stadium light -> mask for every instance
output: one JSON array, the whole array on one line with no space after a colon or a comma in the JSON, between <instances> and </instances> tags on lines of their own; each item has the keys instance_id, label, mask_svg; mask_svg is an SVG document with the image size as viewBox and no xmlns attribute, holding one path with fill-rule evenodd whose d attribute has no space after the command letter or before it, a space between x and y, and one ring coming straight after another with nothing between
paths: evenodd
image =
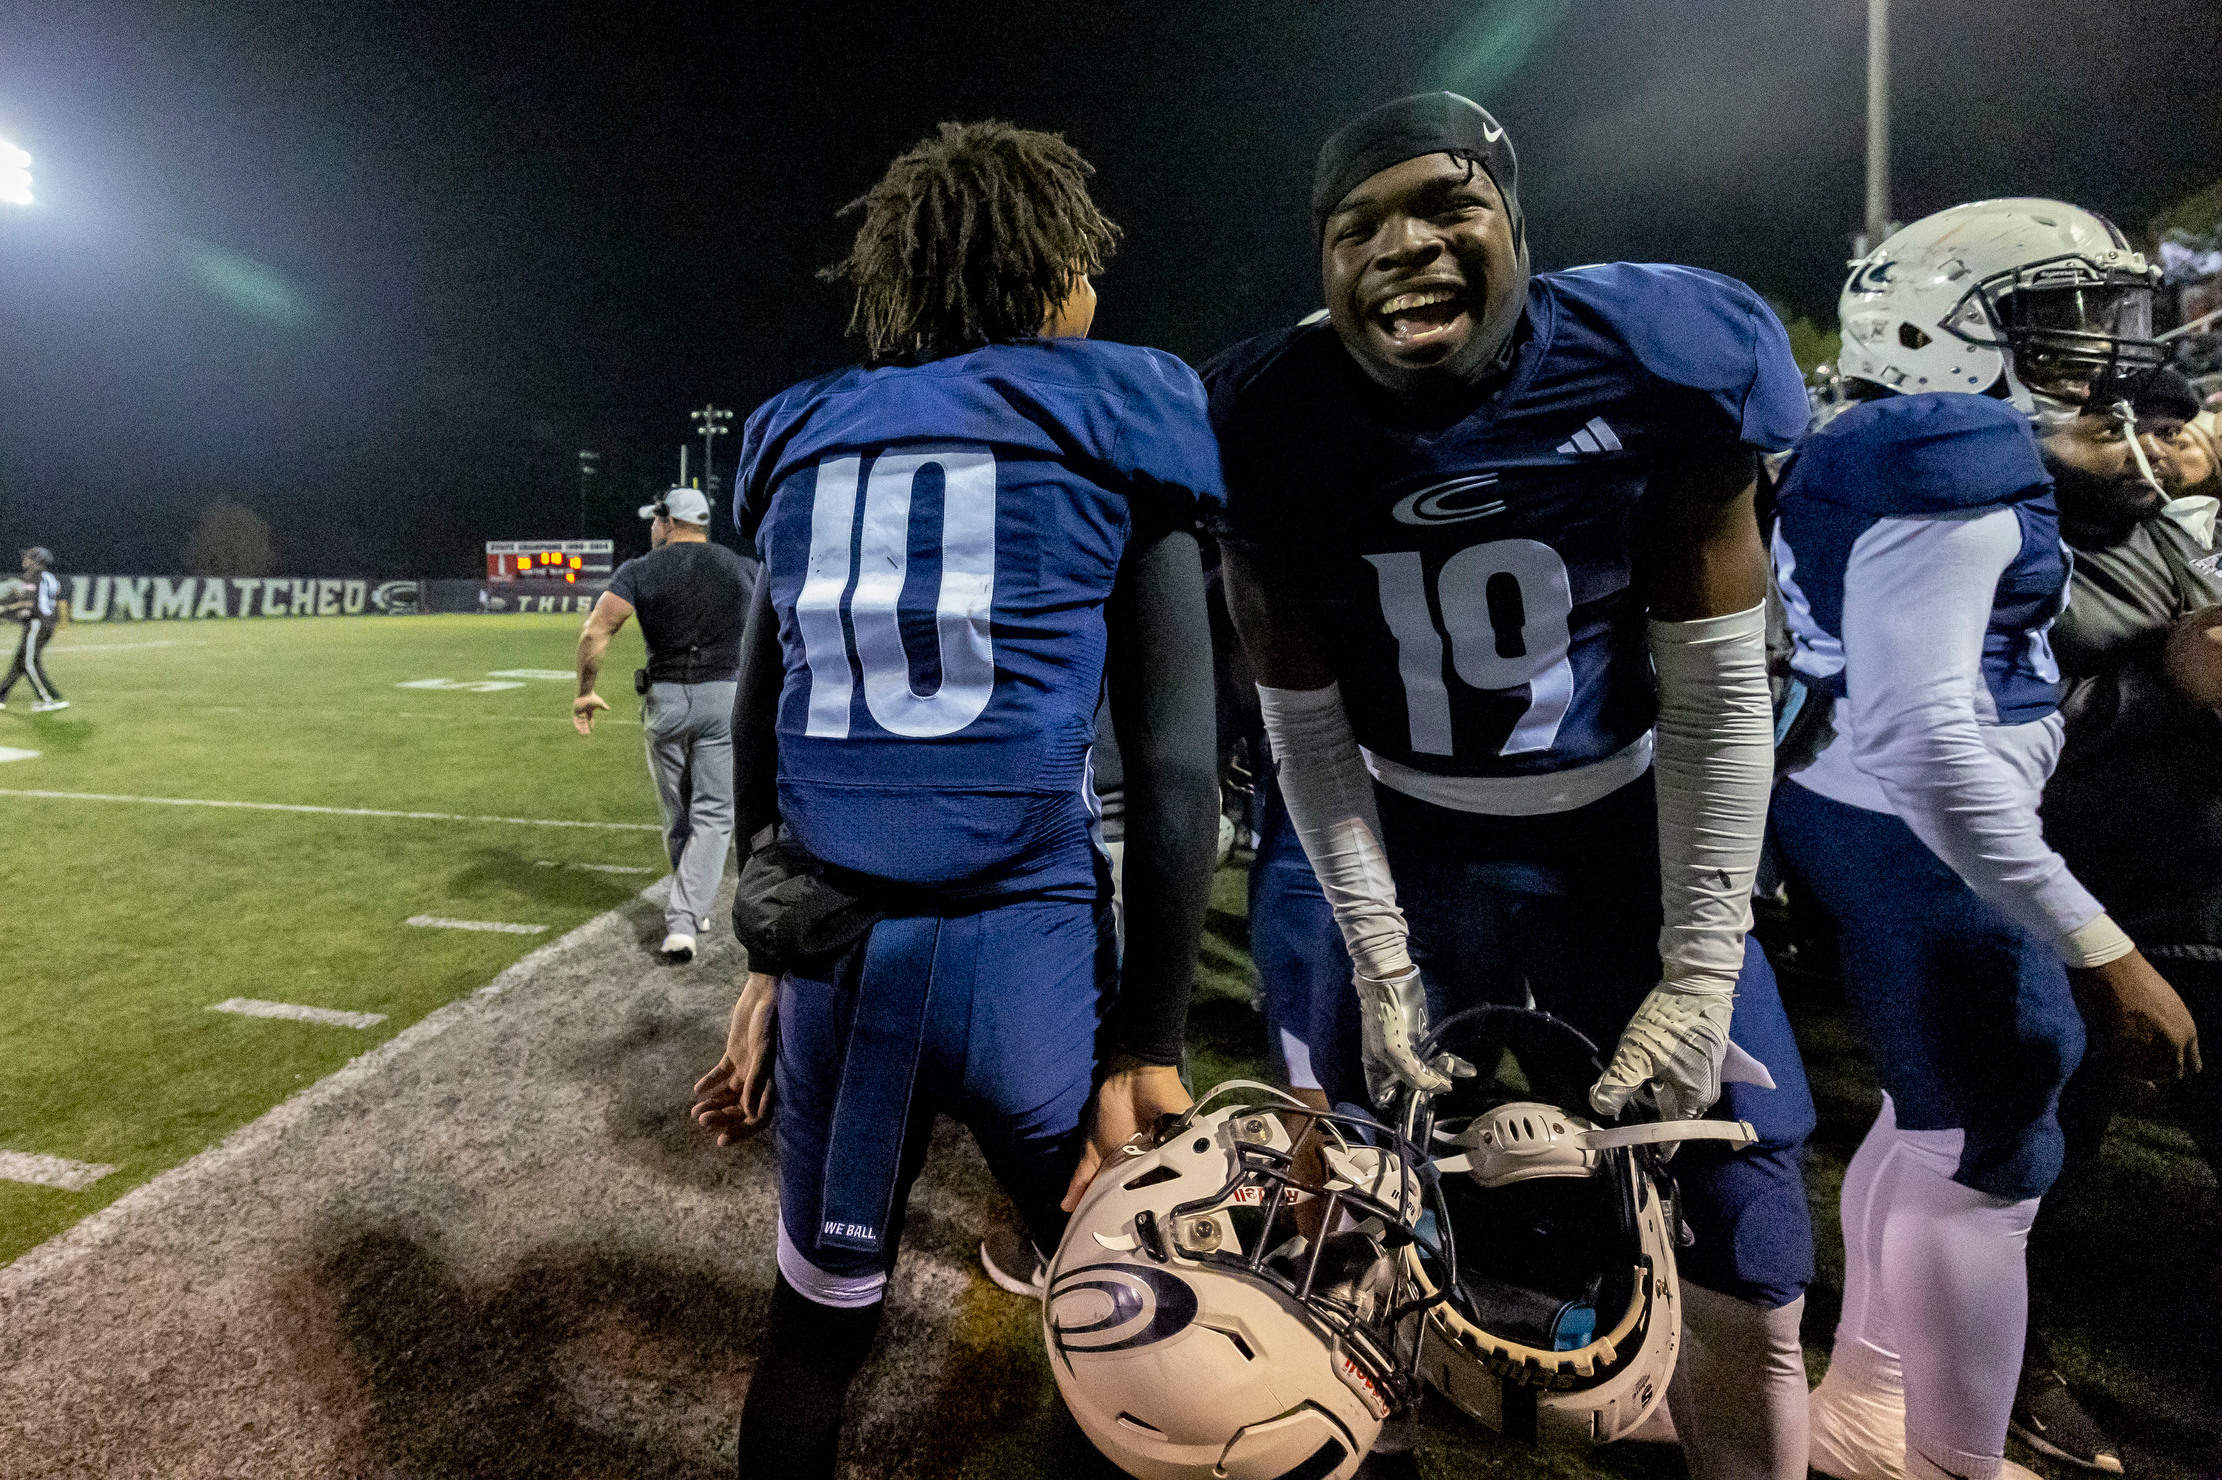
<instances>
[{"instance_id":1,"label":"stadium light","mask_svg":"<svg viewBox=\"0 0 2222 1480\"><path fill-rule=\"evenodd\" d=\"M714 492L712 437L727 434L734 412L716 408L713 403L706 403L704 408L689 413L704 441L704 452L702 486L706 493ZM684 467L682 463L682 483L685 478Z\"/></svg>"},{"instance_id":2,"label":"stadium light","mask_svg":"<svg viewBox=\"0 0 2222 1480\"><path fill-rule=\"evenodd\" d=\"M26 152L4 140L0 140L0 203L27 206L34 205L30 168L33 158Z\"/></svg>"}]
</instances>

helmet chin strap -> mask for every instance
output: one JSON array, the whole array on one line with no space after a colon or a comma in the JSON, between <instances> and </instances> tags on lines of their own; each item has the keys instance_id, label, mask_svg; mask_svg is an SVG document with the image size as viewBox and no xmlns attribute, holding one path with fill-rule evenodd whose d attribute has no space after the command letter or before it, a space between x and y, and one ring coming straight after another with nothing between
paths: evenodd
<instances>
[{"instance_id":1,"label":"helmet chin strap","mask_svg":"<svg viewBox=\"0 0 2222 1480\"><path fill-rule=\"evenodd\" d=\"M2111 412L2121 429L2142 480L2164 499L2168 495L2157 478L2139 440L2135 410L2127 399L2114 402Z\"/></svg>"}]
</instances>

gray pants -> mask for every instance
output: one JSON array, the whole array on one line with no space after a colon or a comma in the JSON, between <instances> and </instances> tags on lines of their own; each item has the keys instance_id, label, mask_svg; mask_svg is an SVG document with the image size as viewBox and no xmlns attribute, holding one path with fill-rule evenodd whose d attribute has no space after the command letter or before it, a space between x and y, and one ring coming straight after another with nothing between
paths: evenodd
<instances>
[{"instance_id":1,"label":"gray pants","mask_svg":"<svg viewBox=\"0 0 2222 1480\"><path fill-rule=\"evenodd\" d=\"M642 725L650 768L657 785L674 879L666 914L667 933L697 936L706 929L729 849L734 817L731 722L736 690L735 682L683 684L656 682L647 691Z\"/></svg>"}]
</instances>

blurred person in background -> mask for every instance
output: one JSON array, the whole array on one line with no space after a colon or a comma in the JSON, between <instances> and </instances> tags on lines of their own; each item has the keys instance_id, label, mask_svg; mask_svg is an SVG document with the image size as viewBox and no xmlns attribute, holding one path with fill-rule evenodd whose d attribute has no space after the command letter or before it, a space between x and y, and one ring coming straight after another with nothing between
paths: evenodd
<instances>
[{"instance_id":1,"label":"blurred person in background","mask_svg":"<svg viewBox=\"0 0 2222 1480\"><path fill-rule=\"evenodd\" d=\"M674 878L667 906L663 955L682 964L693 959L699 932L706 930L731 841L733 806L731 722L743 627L755 581L754 564L708 538L709 506L702 491L678 487L638 512L651 523L651 551L621 565L590 613L580 638L572 722L579 735L590 735L595 713L610 706L595 691L601 660L611 638L638 611L649 663L635 674L635 690L644 696L643 723L650 766L656 781Z\"/></svg>"},{"instance_id":2,"label":"blurred person in background","mask_svg":"<svg viewBox=\"0 0 2222 1480\"><path fill-rule=\"evenodd\" d=\"M9 611L23 628L14 660L4 681L0 681L0 709L19 679L27 679L35 697L30 707L35 714L69 707L46 675L43 654L63 611L58 578L52 572L54 557L47 548L35 546L21 552L22 578Z\"/></svg>"},{"instance_id":3,"label":"blurred person in background","mask_svg":"<svg viewBox=\"0 0 2222 1480\"><path fill-rule=\"evenodd\" d=\"M2216 466L2211 440L2191 423L2200 407L2190 382L2163 367L2126 381L2100 383L2080 416L2042 440L2041 451L2055 486L2063 535L2074 554L2070 603L2053 628L2052 645L2067 683L2065 748L2042 805L2046 835L2089 889L2165 974L2198 1028L2222 1034L2222 717L2222 578L2216 575ZM2040 1269L2089 1182L2128 1074L2113 1023L2092 1019L2087 1057L2062 1095L2059 1115L2067 1146L2062 1171L2032 1230L2031 1252ZM2013 1415L2013 1432L2040 1452L2096 1471L2120 1471L2119 1450L2070 1393L2033 1318ZM2165 1102L2212 1167L2222 1165L2222 1076L2194 1073L2171 1088ZM2196 1282L2210 1302L2222 1293L2222 1246L2210 1243Z\"/></svg>"},{"instance_id":4,"label":"blurred person in background","mask_svg":"<svg viewBox=\"0 0 2222 1480\"><path fill-rule=\"evenodd\" d=\"M2085 1051L2087 1015L2146 1076L2172 1080L2198 1068L2196 1033L2173 989L2044 837L2037 808L2062 746L2059 672L2046 637L2066 598L2070 566L2041 439L2086 425L2094 387L2122 363L2158 363L2149 320L2156 273L2110 221L2064 202L2013 198L1958 205L1897 231L1854 266L1839 303L1850 406L1803 441L1781 487L1774 555L1800 682L1829 709L1833 739L1774 793L1773 828L1785 867L1836 922L1846 997L1885 1092L1879 1115L1847 1168L1840 1202L1846 1255L1842 1310L1827 1374L1811 1396L1811 1465L1840 1480L1981 1480L2029 1473L2005 1457L2027 1321L2026 1239L2065 1154L2059 1096Z\"/></svg>"}]
</instances>

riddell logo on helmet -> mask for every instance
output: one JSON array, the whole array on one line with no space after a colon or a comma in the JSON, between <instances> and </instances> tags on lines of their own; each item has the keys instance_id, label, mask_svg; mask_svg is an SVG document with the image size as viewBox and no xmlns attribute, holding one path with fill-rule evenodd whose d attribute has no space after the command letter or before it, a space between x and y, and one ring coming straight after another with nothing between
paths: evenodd
<instances>
[{"instance_id":1,"label":"riddell logo on helmet","mask_svg":"<svg viewBox=\"0 0 2222 1480\"><path fill-rule=\"evenodd\" d=\"M1390 1412L1390 1405L1382 1395L1376 1383L1364 1372L1347 1352L1337 1351L1337 1373L1350 1388L1364 1400L1377 1418L1386 1419Z\"/></svg>"},{"instance_id":2,"label":"riddell logo on helmet","mask_svg":"<svg viewBox=\"0 0 2222 1480\"><path fill-rule=\"evenodd\" d=\"M1225 1199L1226 1206L1262 1205L1266 1195L1266 1187L1260 1184L1252 1184L1238 1188ZM1285 1205L1293 1205L1309 1200L1313 1194L1300 1188L1286 1186L1282 1200Z\"/></svg>"}]
</instances>

